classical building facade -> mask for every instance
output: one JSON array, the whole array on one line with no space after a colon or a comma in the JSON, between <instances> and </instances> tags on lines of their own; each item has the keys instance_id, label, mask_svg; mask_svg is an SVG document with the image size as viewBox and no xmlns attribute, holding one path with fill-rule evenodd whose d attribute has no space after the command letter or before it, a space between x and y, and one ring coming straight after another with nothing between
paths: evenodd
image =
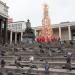
<instances>
[{"instance_id":1,"label":"classical building facade","mask_svg":"<svg viewBox=\"0 0 75 75\"><path fill-rule=\"evenodd\" d=\"M8 15L8 7L5 2L4 4L1 0L0 3L0 43L6 43L7 41L7 27Z\"/></svg>"},{"instance_id":2,"label":"classical building facade","mask_svg":"<svg viewBox=\"0 0 75 75\"><path fill-rule=\"evenodd\" d=\"M25 21L16 21L18 22L13 22L8 24L8 38L10 43L14 42L15 43L23 41L22 40L23 32L25 31L26 25Z\"/></svg>"},{"instance_id":3,"label":"classical building facade","mask_svg":"<svg viewBox=\"0 0 75 75\"><path fill-rule=\"evenodd\" d=\"M75 22L64 22L57 24L53 24L52 27L53 31L55 36L60 37L61 40L75 40ZM36 31L37 36L39 36L41 29L40 28L42 27L38 27L37 26Z\"/></svg>"},{"instance_id":4,"label":"classical building facade","mask_svg":"<svg viewBox=\"0 0 75 75\"><path fill-rule=\"evenodd\" d=\"M26 22L24 21L18 21L10 23L8 25L8 36L7 34L8 38L8 42L11 43L17 43L22 41L24 39L22 37L25 31L26 27ZM36 37L36 27L31 28L34 29L35 35Z\"/></svg>"},{"instance_id":5,"label":"classical building facade","mask_svg":"<svg viewBox=\"0 0 75 75\"><path fill-rule=\"evenodd\" d=\"M44 12L42 22L42 26L41 27L37 27L36 30L37 37L38 35L39 37L41 32L43 33L40 35L45 35L43 36L50 35L54 35L59 38L60 36L60 40L74 40L75 38L75 30L74 25L75 27L75 22L63 22L59 24L55 24L51 25L51 21L49 16L48 13L48 6L46 3L44 6L44 11L43 9Z\"/></svg>"},{"instance_id":6,"label":"classical building facade","mask_svg":"<svg viewBox=\"0 0 75 75\"><path fill-rule=\"evenodd\" d=\"M53 34L57 37L60 37L61 40L75 40L75 22L61 22L63 23L56 24L52 24L51 26L53 30ZM26 27L26 22L24 21L19 21L11 23L8 25L8 38L10 43L14 42L15 43L22 41L22 37ZM37 38L40 34L41 30L41 26L37 26L39 27L32 27L35 31L35 35Z\"/></svg>"},{"instance_id":7,"label":"classical building facade","mask_svg":"<svg viewBox=\"0 0 75 75\"><path fill-rule=\"evenodd\" d=\"M37 37L41 35L39 34L42 33L40 34L44 36L49 35L54 35L59 38L60 36L60 40L75 40L75 22L64 22L57 24L53 24L52 26L51 21L48 14L48 6L46 3L44 6L44 11L43 9L44 12L42 22L42 26L35 27L31 28L34 29L35 33L36 38ZM11 39L9 41L10 43L15 42L13 43L21 42L22 41L22 37L24 32L26 28L26 22L24 21L19 21L15 22L9 23L8 28L8 39Z\"/></svg>"}]
</instances>

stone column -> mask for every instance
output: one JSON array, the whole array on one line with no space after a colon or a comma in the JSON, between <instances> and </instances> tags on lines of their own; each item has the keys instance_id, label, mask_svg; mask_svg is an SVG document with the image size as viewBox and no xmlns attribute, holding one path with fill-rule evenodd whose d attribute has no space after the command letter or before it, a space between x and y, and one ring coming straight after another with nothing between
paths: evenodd
<instances>
[{"instance_id":1,"label":"stone column","mask_svg":"<svg viewBox=\"0 0 75 75\"><path fill-rule=\"evenodd\" d=\"M10 31L10 45L12 42L12 31Z\"/></svg>"},{"instance_id":2,"label":"stone column","mask_svg":"<svg viewBox=\"0 0 75 75\"><path fill-rule=\"evenodd\" d=\"M61 41L61 27L59 25L59 35Z\"/></svg>"},{"instance_id":3,"label":"stone column","mask_svg":"<svg viewBox=\"0 0 75 75\"><path fill-rule=\"evenodd\" d=\"M17 33L15 31L15 45L17 42Z\"/></svg>"},{"instance_id":4,"label":"stone column","mask_svg":"<svg viewBox=\"0 0 75 75\"><path fill-rule=\"evenodd\" d=\"M21 43L23 39L22 40L23 32L21 32Z\"/></svg>"},{"instance_id":5,"label":"stone column","mask_svg":"<svg viewBox=\"0 0 75 75\"><path fill-rule=\"evenodd\" d=\"M35 38L37 35L36 30L34 30L35 34Z\"/></svg>"},{"instance_id":6,"label":"stone column","mask_svg":"<svg viewBox=\"0 0 75 75\"><path fill-rule=\"evenodd\" d=\"M71 33L70 24L68 27L69 39L70 41L71 39Z\"/></svg>"},{"instance_id":7,"label":"stone column","mask_svg":"<svg viewBox=\"0 0 75 75\"><path fill-rule=\"evenodd\" d=\"M2 20L0 18L0 41L2 44Z\"/></svg>"},{"instance_id":8,"label":"stone column","mask_svg":"<svg viewBox=\"0 0 75 75\"><path fill-rule=\"evenodd\" d=\"M7 19L4 19L4 38L3 43L5 44L7 41Z\"/></svg>"}]
</instances>

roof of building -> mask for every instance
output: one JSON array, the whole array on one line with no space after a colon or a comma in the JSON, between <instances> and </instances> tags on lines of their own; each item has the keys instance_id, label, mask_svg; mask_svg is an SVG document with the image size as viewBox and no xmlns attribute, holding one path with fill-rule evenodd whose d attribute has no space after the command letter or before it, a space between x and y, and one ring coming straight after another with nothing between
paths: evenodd
<instances>
[{"instance_id":1,"label":"roof of building","mask_svg":"<svg viewBox=\"0 0 75 75\"><path fill-rule=\"evenodd\" d=\"M4 2L0 0L0 3L8 8L9 8L6 4L5 2L4 4Z\"/></svg>"},{"instance_id":2,"label":"roof of building","mask_svg":"<svg viewBox=\"0 0 75 75\"><path fill-rule=\"evenodd\" d=\"M62 22L58 24L52 24L52 28L56 28L60 26L61 27L71 26L75 26L75 21L71 22Z\"/></svg>"},{"instance_id":3,"label":"roof of building","mask_svg":"<svg viewBox=\"0 0 75 75\"><path fill-rule=\"evenodd\" d=\"M15 23L24 22L26 21L14 21L16 22L12 22L11 24Z\"/></svg>"}]
</instances>

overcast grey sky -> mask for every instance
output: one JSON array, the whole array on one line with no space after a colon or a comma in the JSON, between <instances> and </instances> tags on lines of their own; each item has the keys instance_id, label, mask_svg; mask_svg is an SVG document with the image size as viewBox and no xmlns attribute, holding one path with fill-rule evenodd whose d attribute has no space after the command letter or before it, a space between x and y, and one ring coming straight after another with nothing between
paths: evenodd
<instances>
[{"instance_id":1,"label":"overcast grey sky","mask_svg":"<svg viewBox=\"0 0 75 75\"><path fill-rule=\"evenodd\" d=\"M40 26L41 25L41 21L43 17L43 4L47 1L47 2L49 6L49 15L51 19L52 24L55 24L56 22L56 24L61 22L68 21L75 21L75 0L2 0L2 1L6 2L9 7L9 16L13 18L15 22L16 21L27 21L25 20L29 18L31 20L32 26Z\"/></svg>"}]
</instances>

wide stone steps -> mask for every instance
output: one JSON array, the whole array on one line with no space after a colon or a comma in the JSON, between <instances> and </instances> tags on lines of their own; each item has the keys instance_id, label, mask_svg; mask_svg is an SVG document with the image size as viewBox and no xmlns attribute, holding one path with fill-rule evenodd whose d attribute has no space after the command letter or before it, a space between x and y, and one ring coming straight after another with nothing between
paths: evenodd
<instances>
[{"instance_id":1,"label":"wide stone steps","mask_svg":"<svg viewBox=\"0 0 75 75\"><path fill-rule=\"evenodd\" d=\"M2 70L0 71L6 73L10 71L11 71L15 73L15 75L24 75L22 74L27 75L28 71L30 68L26 67L22 68L18 68L15 66L5 66L5 68L3 69L0 68ZM65 69L59 69L49 68L49 74L48 75L75 75L75 70L70 70L72 71ZM37 69L33 68L31 70L31 74L34 75L46 75L48 74L45 74L45 69L43 68L35 68Z\"/></svg>"},{"instance_id":2,"label":"wide stone steps","mask_svg":"<svg viewBox=\"0 0 75 75\"><path fill-rule=\"evenodd\" d=\"M75 75L75 71L74 69L70 71L66 69L63 69L64 65L65 67L66 61L66 56L65 58L66 52L72 52L71 61L71 67L74 68L75 68L75 49L73 48L65 48L64 51L66 51L61 53L60 50L58 50L57 46L55 49L54 47L48 50L49 49L43 48L44 52L45 53L41 53L39 48L25 48L25 50L24 50L21 48L17 48L17 50L14 50L14 47L9 47L11 48L7 48L6 51L5 56L0 56L0 62L2 58L3 59L7 62L6 63L5 68L0 68L0 71L4 73L4 72L7 73L9 71L11 71L15 73L15 75L27 75L27 71L30 69L30 65L36 66L36 68L32 68L31 73L33 75L46 75L45 72L44 66L45 64L45 60L47 60L49 64L50 68L49 70L49 74L47 75ZM18 56L21 56L22 57L22 61L20 61L20 65L21 63L24 67L25 68L16 67L15 63L14 62L16 58L17 60ZM34 62L31 63L29 60L30 56L34 56ZM51 49L51 53L50 51Z\"/></svg>"},{"instance_id":3,"label":"wide stone steps","mask_svg":"<svg viewBox=\"0 0 75 75\"><path fill-rule=\"evenodd\" d=\"M66 57L61 56L59 57L43 57L37 56L35 57L34 55L34 61L43 61L47 59L49 61L57 62L58 60L59 62L62 61L60 62L66 61ZM13 61L19 57L17 56L0 56L0 60L3 59L7 60L8 61ZM22 61L29 61L29 59L31 55L29 56L20 56L22 57ZM71 57L71 61L74 62L75 62L75 57Z\"/></svg>"},{"instance_id":4,"label":"wide stone steps","mask_svg":"<svg viewBox=\"0 0 75 75\"><path fill-rule=\"evenodd\" d=\"M44 68L45 62L35 61L31 63L30 61L20 61L19 63L24 66L26 67L30 67L30 65L33 65L35 67L41 68L40 67ZM65 60L64 62L48 62L51 69L52 68L61 68L59 69L63 68L66 64ZM6 61L6 65L12 66L16 66L15 65L14 61ZM75 62L71 62L71 67L74 68L75 68Z\"/></svg>"}]
</instances>

